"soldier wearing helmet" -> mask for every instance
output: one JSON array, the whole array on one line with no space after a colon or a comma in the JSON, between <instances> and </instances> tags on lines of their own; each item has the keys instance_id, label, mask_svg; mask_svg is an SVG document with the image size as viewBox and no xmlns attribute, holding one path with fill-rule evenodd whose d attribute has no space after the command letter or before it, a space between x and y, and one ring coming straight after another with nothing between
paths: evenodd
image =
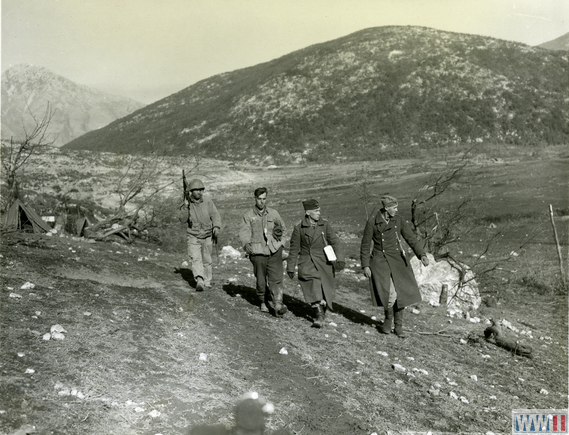
<instances>
[{"instance_id":1,"label":"soldier wearing helmet","mask_svg":"<svg viewBox=\"0 0 569 435\"><path fill-rule=\"evenodd\" d=\"M182 215L181 220L187 224L187 233L188 255L190 259L193 275L196 281L196 291L202 291L206 288L211 287L212 275L212 257L213 239L217 239L221 226L221 218L219 213L212 200L209 196L204 195L205 186L200 179L191 179L188 184L189 195L188 200L182 210Z\"/></svg>"}]
</instances>

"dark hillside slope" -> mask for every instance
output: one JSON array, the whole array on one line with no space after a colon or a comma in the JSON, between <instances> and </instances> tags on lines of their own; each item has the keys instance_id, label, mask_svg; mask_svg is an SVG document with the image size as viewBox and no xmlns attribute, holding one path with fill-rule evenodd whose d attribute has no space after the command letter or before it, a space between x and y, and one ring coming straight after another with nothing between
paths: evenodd
<instances>
[{"instance_id":1,"label":"dark hillside slope","mask_svg":"<svg viewBox=\"0 0 569 435\"><path fill-rule=\"evenodd\" d=\"M68 148L126 152L145 152L153 141L170 154L195 154L223 159L260 161L263 156L270 155L277 162L300 160L321 161L333 158L378 158L387 154L403 156L412 149L475 142L526 144L568 142L567 107L569 58L567 54L486 37L445 32L421 27L381 27L364 30L336 40L308 47L264 64L211 77L71 142Z\"/></svg>"}]
</instances>

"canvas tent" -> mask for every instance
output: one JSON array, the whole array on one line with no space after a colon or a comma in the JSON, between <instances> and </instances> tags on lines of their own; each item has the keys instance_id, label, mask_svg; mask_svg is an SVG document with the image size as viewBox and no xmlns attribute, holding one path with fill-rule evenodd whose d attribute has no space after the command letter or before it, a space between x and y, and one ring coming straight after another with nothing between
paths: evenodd
<instances>
[{"instance_id":1,"label":"canvas tent","mask_svg":"<svg viewBox=\"0 0 569 435\"><path fill-rule=\"evenodd\" d=\"M41 219L41 217L30 207L17 200L16 200L2 218L2 229L10 231L29 229L35 233L49 232L51 229L49 225Z\"/></svg>"}]
</instances>

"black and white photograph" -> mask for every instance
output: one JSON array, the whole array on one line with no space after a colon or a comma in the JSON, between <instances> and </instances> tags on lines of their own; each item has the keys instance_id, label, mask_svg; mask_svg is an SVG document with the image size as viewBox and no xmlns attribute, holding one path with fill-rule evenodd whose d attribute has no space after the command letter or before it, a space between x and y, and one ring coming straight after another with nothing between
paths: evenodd
<instances>
[{"instance_id":1,"label":"black and white photograph","mask_svg":"<svg viewBox=\"0 0 569 435\"><path fill-rule=\"evenodd\" d=\"M477 435L568 434L569 150L569 0L1 0L0 309L0 435Z\"/></svg>"}]
</instances>

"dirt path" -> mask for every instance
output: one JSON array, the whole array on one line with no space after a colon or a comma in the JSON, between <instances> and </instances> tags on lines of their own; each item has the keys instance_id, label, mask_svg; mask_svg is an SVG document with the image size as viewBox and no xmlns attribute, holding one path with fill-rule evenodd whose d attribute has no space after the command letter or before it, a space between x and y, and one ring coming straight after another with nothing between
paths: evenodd
<instances>
[{"instance_id":1,"label":"dirt path","mask_svg":"<svg viewBox=\"0 0 569 435\"><path fill-rule=\"evenodd\" d=\"M322 329L313 329L296 281L285 279L285 301L291 311L279 320L256 308L251 265L246 259L216 259L214 273L215 285L211 290L195 293L188 269L179 269L184 256L162 252L156 246L143 244L89 243L78 239L28 237L2 247L1 340L0 433L10 433L27 423L36 426L39 434L110 434L126 435L185 434L193 424L231 424L233 406L244 392L255 391L275 405L275 412L268 422L269 433L282 428L293 434L312 435L380 434L406 430L456 433L477 432L507 432L511 424L511 408L567 408L567 387L557 381L567 377L566 301L542 300L519 302L515 312L500 306L486 315L499 315L528 324L536 305L552 314L533 326L536 359L517 358L485 342L465 344L469 334L483 331L480 326L456 318L451 325L441 311L422 306L418 315L408 315L409 339L378 335L363 286L354 272L340 276L336 311L328 316L329 325ZM56 324L65 327L64 340L43 340L43 336ZM418 331L436 331L446 326L449 337L423 336ZM395 362L408 368L404 374L392 369ZM26 282L34 283L34 289L21 289ZM452 398L451 392L463 397L468 403ZM348 268L355 268L354 260L349 259ZM539 342L539 335L551 337Z\"/></svg>"}]
</instances>

